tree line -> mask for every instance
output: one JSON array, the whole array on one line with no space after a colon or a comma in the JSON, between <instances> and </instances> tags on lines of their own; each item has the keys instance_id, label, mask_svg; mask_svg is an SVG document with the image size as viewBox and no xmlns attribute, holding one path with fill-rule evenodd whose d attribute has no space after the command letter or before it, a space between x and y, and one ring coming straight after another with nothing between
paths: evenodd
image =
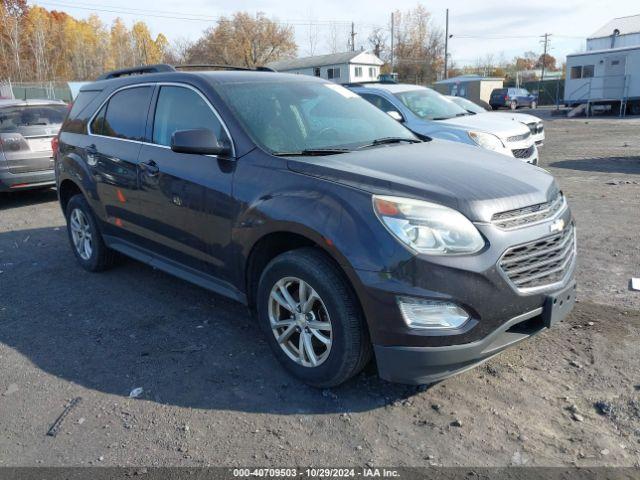
<instances>
[{"instance_id":1,"label":"tree line","mask_svg":"<svg viewBox=\"0 0 640 480\"><path fill-rule=\"evenodd\" d=\"M94 79L106 70L144 64L163 62L170 45L162 33L153 38L146 24L141 21L135 22L130 29L121 19L117 19L108 27L94 14L85 20L76 19L64 12L47 10L37 6L28 6L25 0L3 0L0 4L0 79L18 82L40 82L58 80L77 80Z\"/></svg>"},{"instance_id":2,"label":"tree line","mask_svg":"<svg viewBox=\"0 0 640 480\"><path fill-rule=\"evenodd\" d=\"M317 54L320 46L318 28L310 22L308 34L304 37L308 44L299 49L293 27L276 22L259 13L254 15L240 11L229 17L221 17L195 41L177 39L170 43L162 33L153 36L144 21L135 21L130 28L120 17L107 26L96 14L80 20L64 12L28 5L26 0L0 0L0 79L16 82L35 82L94 79L102 73L113 69L158 63L183 64L215 64L254 67L297 55L299 50L304 54ZM420 84L428 84L441 78L444 68L444 35L424 6L418 4L414 9L393 12L393 25L374 27L368 32L358 32L358 45L352 45L351 32L331 24L325 39L326 49L333 53L360 48L370 50L386 62L381 72L396 72L400 80ZM537 68L544 60L546 70L557 70L555 59L548 55L546 59L528 51L524 56L508 61L489 54L472 65L459 67L450 59L449 76L466 73L508 77L516 71Z\"/></svg>"}]
</instances>

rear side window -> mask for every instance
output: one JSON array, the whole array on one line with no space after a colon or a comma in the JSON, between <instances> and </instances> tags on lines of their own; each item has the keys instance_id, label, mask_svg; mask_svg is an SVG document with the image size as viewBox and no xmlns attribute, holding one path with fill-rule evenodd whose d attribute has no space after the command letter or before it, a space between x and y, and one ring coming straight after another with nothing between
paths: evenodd
<instances>
[{"instance_id":1,"label":"rear side window","mask_svg":"<svg viewBox=\"0 0 640 480\"><path fill-rule=\"evenodd\" d=\"M176 131L194 129L208 129L214 132L218 140L223 143L229 143L229 140L219 120L207 103L199 94L188 88L173 86L163 86L160 90L158 97L154 120L153 135L153 143L165 146L170 146L172 134Z\"/></svg>"},{"instance_id":2,"label":"rear side window","mask_svg":"<svg viewBox=\"0 0 640 480\"><path fill-rule=\"evenodd\" d=\"M152 92L152 88L147 86L141 87L128 88L118 92L111 97L106 105L100 111L92 123L92 133L99 134L104 136L137 141L142 141L144 138L146 120ZM104 115L104 119L99 119L100 115ZM97 130L94 130L94 123Z\"/></svg>"}]
</instances>

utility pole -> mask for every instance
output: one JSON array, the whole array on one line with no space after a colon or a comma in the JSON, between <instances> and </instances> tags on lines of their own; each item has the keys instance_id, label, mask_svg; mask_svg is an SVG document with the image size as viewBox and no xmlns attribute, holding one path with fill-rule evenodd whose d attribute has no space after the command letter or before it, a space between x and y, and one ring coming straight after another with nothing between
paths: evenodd
<instances>
[{"instance_id":1,"label":"utility pole","mask_svg":"<svg viewBox=\"0 0 640 480\"><path fill-rule=\"evenodd\" d=\"M351 35L350 33L351 39L351 51L355 51L355 38L356 34L354 28L354 22L352 22L351 25Z\"/></svg>"},{"instance_id":2,"label":"utility pole","mask_svg":"<svg viewBox=\"0 0 640 480\"><path fill-rule=\"evenodd\" d=\"M444 64L444 79L448 79L448 50L449 28L449 10L447 7L446 12L445 41Z\"/></svg>"},{"instance_id":3,"label":"utility pole","mask_svg":"<svg viewBox=\"0 0 640 480\"><path fill-rule=\"evenodd\" d=\"M391 69L391 73L395 72L394 71L394 14L392 11L391 16L391 50L390 57Z\"/></svg>"},{"instance_id":4,"label":"utility pole","mask_svg":"<svg viewBox=\"0 0 640 480\"><path fill-rule=\"evenodd\" d=\"M542 41L544 45L544 52L542 57L542 61L541 76L538 85L538 103L540 100L540 94L542 82L544 81L544 77L547 57L549 38L552 35L546 32L543 36L544 40Z\"/></svg>"}]
</instances>

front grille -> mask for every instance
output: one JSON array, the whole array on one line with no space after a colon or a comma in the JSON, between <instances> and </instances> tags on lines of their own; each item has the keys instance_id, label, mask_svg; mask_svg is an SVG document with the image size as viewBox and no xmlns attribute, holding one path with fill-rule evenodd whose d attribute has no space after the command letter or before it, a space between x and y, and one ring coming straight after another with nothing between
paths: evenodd
<instances>
[{"instance_id":1,"label":"front grille","mask_svg":"<svg viewBox=\"0 0 640 480\"><path fill-rule=\"evenodd\" d=\"M519 158L529 158L533 155L536 150L536 145L532 145L528 148L516 148L515 150L511 150L511 153L512 151L514 157Z\"/></svg>"},{"instance_id":2,"label":"front grille","mask_svg":"<svg viewBox=\"0 0 640 480\"><path fill-rule=\"evenodd\" d=\"M575 229L573 222L561 232L529 243L508 249L502 257L499 263L500 268L513 285L520 291L543 288L563 281L572 269L574 264L576 252Z\"/></svg>"},{"instance_id":3,"label":"front grille","mask_svg":"<svg viewBox=\"0 0 640 480\"><path fill-rule=\"evenodd\" d=\"M523 149L516 149L512 150L512 152L515 158L523 159L527 159L529 158L534 154L535 150L535 145L531 145L529 148Z\"/></svg>"},{"instance_id":4,"label":"front grille","mask_svg":"<svg viewBox=\"0 0 640 480\"><path fill-rule=\"evenodd\" d=\"M507 230L526 226L548 220L552 218L566 207L566 199L560 191L551 201L522 208L494 214L492 217L491 222L499 228Z\"/></svg>"},{"instance_id":5,"label":"front grille","mask_svg":"<svg viewBox=\"0 0 640 480\"><path fill-rule=\"evenodd\" d=\"M526 140L531 137L531 132L526 132L526 133L519 135L508 137L507 140L508 143L518 142Z\"/></svg>"}]
</instances>

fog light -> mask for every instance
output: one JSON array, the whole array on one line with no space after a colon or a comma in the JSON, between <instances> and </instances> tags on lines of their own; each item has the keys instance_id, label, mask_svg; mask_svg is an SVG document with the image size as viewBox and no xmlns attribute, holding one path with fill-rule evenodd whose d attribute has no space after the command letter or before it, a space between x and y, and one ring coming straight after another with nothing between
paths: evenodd
<instances>
[{"instance_id":1,"label":"fog light","mask_svg":"<svg viewBox=\"0 0 640 480\"><path fill-rule=\"evenodd\" d=\"M407 297L398 297L397 301L404 320L409 327L420 329L453 329L460 328L470 318L468 313L462 308L454 303L429 300Z\"/></svg>"}]
</instances>

